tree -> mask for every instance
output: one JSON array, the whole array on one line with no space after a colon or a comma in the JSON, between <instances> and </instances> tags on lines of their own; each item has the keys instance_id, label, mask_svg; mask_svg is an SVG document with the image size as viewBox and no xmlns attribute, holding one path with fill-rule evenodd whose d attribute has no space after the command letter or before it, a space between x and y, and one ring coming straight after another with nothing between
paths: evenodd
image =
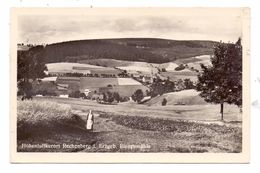
<instances>
[{"instance_id":1,"label":"tree","mask_svg":"<svg viewBox=\"0 0 260 173\"><path fill-rule=\"evenodd\" d=\"M165 97L162 102L162 106L166 106L167 103L167 99Z\"/></svg>"},{"instance_id":2,"label":"tree","mask_svg":"<svg viewBox=\"0 0 260 173\"><path fill-rule=\"evenodd\" d=\"M27 51L18 51L17 60L18 58L18 66L17 71L18 69L17 76L17 80L26 80L31 79L35 80L37 78L41 78L45 76L45 75L44 71L48 69L47 68L45 65L43 58L42 59L44 52L44 47L42 46L37 46L32 48Z\"/></svg>"},{"instance_id":3,"label":"tree","mask_svg":"<svg viewBox=\"0 0 260 173\"><path fill-rule=\"evenodd\" d=\"M23 94L28 95L32 95L31 91L32 89L32 84L28 81L22 80L21 82L20 80L18 84L19 92L18 91L19 95L25 95Z\"/></svg>"},{"instance_id":4,"label":"tree","mask_svg":"<svg viewBox=\"0 0 260 173\"><path fill-rule=\"evenodd\" d=\"M182 79L178 79L176 82L175 87L176 91L180 91L185 89L185 85L183 80Z\"/></svg>"},{"instance_id":5,"label":"tree","mask_svg":"<svg viewBox=\"0 0 260 173\"><path fill-rule=\"evenodd\" d=\"M163 72L166 72L166 69L164 68L163 67L161 71Z\"/></svg>"},{"instance_id":6,"label":"tree","mask_svg":"<svg viewBox=\"0 0 260 173\"><path fill-rule=\"evenodd\" d=\"M144 97L143 91L141 89L137 89L139 90L136 90L132 96L132 99L138 103L142 102L141 101Z\"/></svg>"},{"instance_id":7,"label":"tree","mask_svg":"<svg viewBox=\"0 0 260 173\"><path fill-rule=\"evenodd\" d=\"M108 91L109 92L103 93L103 101L106 102L111 103L115 100L114 95L114 94Z\"/></svg>"},{"instance_id":8,"label":"tree","mask_svg":"<svg viewBox=\"0 0 260 173\"><path fill-rule=\"evenodd\" d=\"M79 90L78 90L71 92L69 95L69 97L76 98L80 98L81 96L81 94Z\"/></svg>"},{"instance_id":9,"label":"tree","mask_svg":"<svg viewBox=\"0 0 260 173\"><path fill-rule=\"evenodd\" d=\"M193 89L194 87L193 82L188 78L184 79L185 90L186 89Z\"/></svg>"},{"instance_id":10,"label":"tree","mask_svg":"<svg viewBox=\"0 0 260 173\"><path fill-rule=\"evenodd\" d=\"M113 95L114 99L118 102L120 101L120 96L118 92L114 92Z\"/></svg>"},{"instance_id":11,"label":"tree","mask_svg":"<svg viewBox=\"0 0 260 173\"><path fill-rule=\"evenodd\" d=\"M179 65L179 66L175 68L176 71L180 71L185 69L185 66L182 64Z\"/></svg>"},{"instance_id":12,"label":"tree","mask_svg":"<svg viewBox=\"0 0 260 173\"><path fill-rule=\"evenodd\" d=\"M85 99L87 99L87 97L85 93L80 93L80 98Z\"/></svg>"},{"instance_id":13,"label":"tree","mask_svg":"<svg viewBox=\"0 0 260 173\"><path fill-rule=\"evenodd\" d=\"M27 95L27 94L31 92L30 90L32 89L29 79L35 80L35 79L44 77L45 75L44 71L47 70L43 59L44 47L42 46L37 46L33 47L27 51L18 51L17 58L18 62L17 63L17 78L18 86L19 90L20 90Z\"/></svg>"},{"instance_id":14,"label":"tree","mask_svg":"<svg viewBox=\"0 0 260 173\"><path fill-rule=\"evenodd\" d=\"M228 43L228 44L220 42L214 48L214 55L211 59L212 66L205 66L201 63L202 72L198 75L198 79L197 90L201 92L201 96L206 100L204 101L215 103L220 105L221 120L223 120L224 103L233 104L237 105L237 106L241 107L242 103L242 53L241 38L234 44Z\"/></svg>"},{"instance_id":15,"label":"tree","mask_svg":"<svg viewBox=\"0 0 260 173\"><path fill-rule=\"evenodd\" d=\"M103 101L106 102L107 102L107 97L106 93L103 93Z\"/></svg>"},{"instance_id":16,"label":"tree","mask_svg":"<svg viewBox=\"0 0 260 173\"><path fill-rule=\"evenodd\" d=\"M171 92L175 91L175 83L171 81L170 82L170 78L168 76L166 80L163 80L158 77L154 79L152 84L150 86L151 90L148 95L152 97L157 97L155 96L161 95L165 93Z\"/></svg>"},{"instance_id":17,"label":"tree","mask_svg":"<svg viewBox=\"0 0 260 173\"><path fill-rule=\"evenodd\" d=\"M170 79L168 76L167 79L165 82L164 87L164 91L165 93L172 92L175 90L175 86L174 82L170 81Z\"/></svg>"},{"instance_id":18,"label":"tree","mask_svg":"<svg viewBox=\"0 0 260 173\"><path fill-rule=\"evenodd\" d=\"M165 91L164 85L162 80L158 77L156 79L155 77L151 86L150 85L151 89L150 93L151 97L154 97L158 95L162 95Z\"/></svg>"}]
</instances>

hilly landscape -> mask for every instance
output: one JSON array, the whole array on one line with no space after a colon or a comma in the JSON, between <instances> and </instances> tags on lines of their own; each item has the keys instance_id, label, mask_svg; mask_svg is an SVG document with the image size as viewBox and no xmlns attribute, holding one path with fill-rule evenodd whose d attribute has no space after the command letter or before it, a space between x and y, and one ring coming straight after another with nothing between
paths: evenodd
<instances>
[{"instance_id":1,"label":"hilly landscape","mask_svg":"<svg viewBox=\"0 0 260 173\"><path fill-rule=\"evenodd\" d=\"M191 90L185 90L177 92L166 93L160 96L158 96L152 99L145 103L146 105L151 106L160 106L164 98L167 99L167 104L170 105L205 105L207 104L202 97L199 96L199 92L193 89L189 89Z\"/></svg>"},{"instance_id":2,"label":"hilly landscape","mask_svg":"<svg viewBox=\"0 0 260 173\"><path fill-rule=\"evenodd\" d=\"M240 107L225 104L224 108L225 120L220 121L219 104L211 104L206 102L194 88L198 79L198 75L201 70L200 64L211 65L211 59L215 42L209 41L181 41L161 39L145 39L108 39L72 41L52 44L33 48L29 49L29 55L35 55L41 59L47 68L45 72L49 75L41 80L34 81L32 87L37 95L27 99L22 94L17 99L17 152L81 152L92 153L97 152L150 153L238 153L242 152L242 113ZM24 147L24 143L33 145L48 144L62 147L52 148L37 148ZM89 115L92 111L93 117L91 130L86 128L89 122ZM76 147L63 147L63 145L75 145ZM141 103L137 101L138 97L142 97ZM21 45L21 51L27 51ZM27 59L25 55L19 58ZM82 148L76 146L88 146ZM120 147L124 145L129 147ZM147 147L138 147L143 145Z\"/></svg>"},{"instance_id":3,"label":"hilly landscape","mask_svg":"<svg viewBox=\"0 0 260 173\"><path fill-rule=\"evenodd\" d=\"M44 50L43 58L46 63L67 62L73 62L78 63L88 62L99 59L109 59L131 61L135 61L153 63L165 63L197 56L204 55L212 55L215 42L211 41L184 41L163 39L147 38L123 38L121 39L106 39L84 40L71 41L51 44L47 45ZM112 61L115 63L118 65L116 61Z\"/></svg>"}]
</instances>

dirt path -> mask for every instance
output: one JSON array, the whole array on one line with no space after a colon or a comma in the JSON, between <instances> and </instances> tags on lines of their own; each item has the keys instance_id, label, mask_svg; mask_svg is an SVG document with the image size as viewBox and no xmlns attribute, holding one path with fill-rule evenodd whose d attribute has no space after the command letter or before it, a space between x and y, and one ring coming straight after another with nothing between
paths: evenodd
<instances>
[{"instance_id":1,"label":"dirt path","mask_svg":"<svg viewBox=\"0 0 260 173\"><path fill-rule=\"evenodd\" d=\"M75 99L51 98L49 99L61 103L70 104L74 110L78 110L87 111L90 109L94 111L99 111L111 113L120 115L135 116L146 116L158 118L177 119L182 119L200 121L207 121L205 122L214 121L219 121L220 119L219 109L219 105L214 105L210 104L206 105L194 105L172 106L153 106L141 105L134 103L121 103L117 105L106 105L100 104L94 101ZM225 105L224 114L224 118L226 122L235 121L241 121L242 115L237 107L233 105ZM39 99L44 99L43 97Z\"/></svg>"}]
</instances>

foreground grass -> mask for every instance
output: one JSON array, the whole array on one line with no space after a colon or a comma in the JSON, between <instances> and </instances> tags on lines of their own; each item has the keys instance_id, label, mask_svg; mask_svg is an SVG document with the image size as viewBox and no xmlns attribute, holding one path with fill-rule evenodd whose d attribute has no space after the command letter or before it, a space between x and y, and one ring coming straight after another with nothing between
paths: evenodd
<instances>
[{"instance_id":1,"label":"foreground grass","mask_svg":"<svg viewBox=\"0 0 260 173\"><path fill-rule=\"evenodd\" d=\"M42 100L18 102L17 133L18 146L17 150L23 152L76 152L80 151L85 152L165 152L188 153L192 152L197 153L207 152L224 153L230 152L233 153L241 152L242 148L242 134L241 123L237 122L233 124L222 123L222 125L214 123L208 124L207 121L203 122L195 121L171 119L167 119L167 117L156 117L136 111L132 112L130 117L127 112L123 114L115 108L113 113L94 109L95 117L94 132L90 133L85 130L86 115L89 109L98 108L97 105L90 106L78 106L76 101L61 104L54 100ZM40 149L23 148L21 144L41 144L39 143L55 144L60 145L64 143L78 145L90 145L95 147L88 149L63 148L55 149L42 148ZM133 148L120 148L121 143L128 146L145 144L151 147L147 149ZM112 150L110 146L116 146ZM121 107L118 104L118 109ZM75 110L72 110L73 106Z\"/></svg>"},{"instance_id":2,"label":"foreground grass","mask_svg":"<svg viewBox=\"0 0 260 173\"><path fill-rule=\"evenodd\" d=\"M90 144L95 142L93 134L85 132L85 121L80 118L79 116L72 114L70 106L65 104L59 104L54 102L46 101L39 101L36 100L32 101L18 101L17 128L17 142L18 146L17 150L24 152L30 151L31 152L38 151L42 152L57 151L73 151L73 149L63 148L58 150L54 150L49 148L26 148L22 147L22 144L33 144L31 145L44 144L59 145L63 143L71 143L75 144L80 143L80 145L84 139L84 144Z\"/></svg>"},{"instance_id":3,"label":"foreground grass","mask_svg":"<svg viewBox=\"0 0 260 173\"><path fill-rule=\"evenodd\" d=\"M116 124L130 128L136 130L141 130L149 136L152 136L159 141L150 140L154 146L153 151L170 152L182 152L186 153L195 152L227 152L236 153L241 152L242 140L242 131L241 127L237 126L228 126L224 124L223 125L202 123L203 122L196 122L184 120L172 120L166 119L145 117L135 116L120 116L106 113L99 116L110 120ZM165 140L165 136L170 137L170 140L166 139Z\"/></svg>"}]
</instances>

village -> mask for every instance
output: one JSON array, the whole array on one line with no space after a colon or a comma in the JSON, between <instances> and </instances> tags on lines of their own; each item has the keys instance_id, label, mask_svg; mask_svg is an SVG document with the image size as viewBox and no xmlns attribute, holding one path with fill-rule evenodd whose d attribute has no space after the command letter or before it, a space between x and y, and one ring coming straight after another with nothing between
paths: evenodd
<instances>
[{"instance_id":1,"label":"village","mask_svg":"<svg viewBox=\"0 0 260 173\"><path fill-rule=\"evenodd\" d=\"M172 62L161 64L142 62L122 62L125 63L131 63L130 65L120 66L109 66L96 64L76 63L67 62L51 63L46 63L45 77L32 81L32 89L29 93L25 93L31 97L41 97L45 96L67 98L79 98L97 101L100 103L112 103L124 102L133 100L136 101L135 94L139 95L138 103L142 103L149 100L153 97L167 93L179 91L187 89L194 89L196 85L198 70L194 68L199 66L195 64L187 64L183 65L182 63L177 64ZM18 44L18 51L28 51L31 45ZM18 96L25 94L18 91ZM194 67L189 68L189 65L193 65Z\"/></svg>"},{"instance_id":2,"label":"village","mask_svg":"<svg viewBox=\"0 0 260 173\"><path fill-rule=\"evenodd\" d=\"M172 80L168 77L162 76L158 67L148 67L144 68L140 67L141 71L137 68L134 69L122 67L110 68L112 67L105 67L90 65L91 67L84 67L89 65L73 63L56 63L55 66L61 66L66 67L65 69L53 70L53 64L47 64L47 68L50 67L51 71L46 71L46 77L36 80L32 82L33 90L33 95L37 97L48 96L55 96L65 98L79 98L97 101L101 103L108 102L123 102L133 100L133 95L138 91L142 93L140 103L148 100L158 95L169 92L180 91L186 89L194 89L197 81L191 81L188 77L184 79ZM156 90L162 90L157 93L152 93ZM69 65L71 69L66 69ZM167 84L169 86L162 87ZM108 98L112 96L112 100ZM107 97L106 101L105 97Z\"/></svg>"}]
</instances>

